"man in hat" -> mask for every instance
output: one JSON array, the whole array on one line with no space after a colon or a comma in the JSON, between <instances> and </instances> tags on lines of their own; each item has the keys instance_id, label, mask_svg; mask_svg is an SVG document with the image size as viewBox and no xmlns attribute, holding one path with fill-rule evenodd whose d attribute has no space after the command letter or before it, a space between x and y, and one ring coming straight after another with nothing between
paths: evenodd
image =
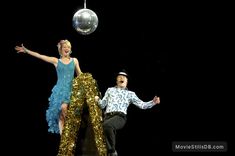
<instances>
[{"instance_id":1,"label":"man in hat","mask_svg":"<svg viewBox=\"0 0 235 156\"><path fill-rule=\"evenodd\" d=\"M130 104L133 104L142 109L147 109L151 108L155 105L160 103L160 97L156 96L152 100L148 102L144 102L138 98L134 91L129 91L127 88L128 80L128 76L127 72L124 70L117 74L116 81L116 86L108 88L103 98L101 99L97 96L96 95L95 99L101 107L102 109L106 108L104 112L105 116L104 117L103 127L107 145L108 151L108 156L118 156L117 152L115 148L116 138L116 131L123 128L126 123L127 118L126 117L127 113L127 109Z\"/></svg>"}]
</instances>

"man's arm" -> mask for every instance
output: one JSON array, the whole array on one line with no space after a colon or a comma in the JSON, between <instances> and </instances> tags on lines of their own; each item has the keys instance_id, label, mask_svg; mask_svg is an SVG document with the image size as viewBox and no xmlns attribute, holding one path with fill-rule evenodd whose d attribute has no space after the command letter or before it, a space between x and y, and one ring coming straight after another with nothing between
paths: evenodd
<instances>
[{"instance_id":1,"label":"man's arm","mask_svg":"<svg viewBox=\"0 0 235 156\"><path fill-rule=\"evenodd\" d=\"M104 96L103 99L101 99L97 96L95 96L95 101L98 102L98 103L103 110L105 107L106 107L109 95L109 93L110 89L108 87L107 91L106 91Z\"/></svg>"},{"instance_id":2,"label":"man's arm","mask_svg":"<svg viewBox=\"0 0 235 156\"><path fill-rule=\"evenodd\" d=\"M146 102L144 102L140 99L138 97L134 92L131 92L131 103L132 103L138 107L142 109L148 109L153 107L154 105L159 104L160 104L160 98L156 96L155 96L153 100Z\"/></svg>"}]
</instances>

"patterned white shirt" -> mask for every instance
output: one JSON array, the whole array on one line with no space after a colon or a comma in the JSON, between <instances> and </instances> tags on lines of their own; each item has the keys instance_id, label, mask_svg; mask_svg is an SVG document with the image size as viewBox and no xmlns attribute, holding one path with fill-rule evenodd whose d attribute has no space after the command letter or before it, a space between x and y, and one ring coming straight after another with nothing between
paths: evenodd
<instances>
[{"instance_id":1,"label":"patterned white shirt","mask_svg":"<svg viewBox=\"0 0 235 156\"><path fill-rule=\"evenodd\" d=\"M152 100L148 102L144 102L138 98L135 92L125 89L116 87L110 87L112 88L108 88L102 100L100 99L98 102L102 109L103 109L106 107L105 113L116 112L116 111L121 112L122 112L125 114L127 114L127 109L130 104L133 104L142 109L148 109L153 107L154 105L153 101Z\"/></svg>"}]
</instances>

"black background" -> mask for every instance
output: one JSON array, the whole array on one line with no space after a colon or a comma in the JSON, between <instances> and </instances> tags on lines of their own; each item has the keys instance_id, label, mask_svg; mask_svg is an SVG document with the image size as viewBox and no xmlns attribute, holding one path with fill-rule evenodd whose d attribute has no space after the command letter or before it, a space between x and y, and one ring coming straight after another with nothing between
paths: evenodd
<instances>
[{"instance_id":1,"label":"black background","mask_svg":"<svg viewBox=\"0 0 235 156\"><path fill-rule=\"evenodd\" d=\"M3 52L4 59L2 74L4 90L3 99L4 103L3 110L3 128L7 138L5 144L9 155L14 152L25 155L35 155L52 156L56 155L59 144L59 136L48 133L45 117L45 112L48 106L48 98L56 81L56 74L54 66L25 54L16 54L14 47L23 43L27 48L49 56L59 57L56 46L60 39L68 39L72 44L72 57L78 58L82 72L90 72L97 81L103 95L108 87L115 85L115 72L123 68L127 70L131 77L129 81L129 89L134 91L144 101L149 101L156 95L161 96L161 104L148 110L142 110L130 105L128 112L128 121L126 126L120 133L117 147L120 155L128 155L132 154L141 155L156 155L162 152L172 152L171 147L172 141L228 141L228 121L230 115L227 111L229 103L223 95L229 96L224 88L228 82L222 78L227 77L228 67L224 62L229 63L224 57L222 42L218 41L224 32L220 30L225 21L222 14L223 6L217 3L210 4L200 3L181 3L145 1L124 0L116 1L87 1L87 8L92 10L97 14L99 21L96 31L89 35L85 36L78 34L72 26L72 17L77 10L83 8L83 1L72 1L52 2L44 1L21 1L6 5L7 11L2 13Z\"/></svg>"}]
</instances>

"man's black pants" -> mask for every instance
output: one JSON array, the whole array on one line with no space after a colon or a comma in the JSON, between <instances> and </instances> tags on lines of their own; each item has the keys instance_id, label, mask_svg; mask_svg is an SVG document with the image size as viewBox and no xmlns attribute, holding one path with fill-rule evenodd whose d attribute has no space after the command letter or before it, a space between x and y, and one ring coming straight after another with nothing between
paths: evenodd
<instances>
[{"instance_id":1,"label":"man's black pants","mask_svg":"<svg viewBox=\"0 0 235 156\"><path fill-rule=\"evenodd\" d=\"M105 114L104 121L103 125L104 133L106 140L108 151L108 153L112 153L115 152L116 140L116 131L123 128L126 123L126 121L127 119L125 114L121 112L111 112L113 113L109 113Z\"/></svg>"}]
</instances>

